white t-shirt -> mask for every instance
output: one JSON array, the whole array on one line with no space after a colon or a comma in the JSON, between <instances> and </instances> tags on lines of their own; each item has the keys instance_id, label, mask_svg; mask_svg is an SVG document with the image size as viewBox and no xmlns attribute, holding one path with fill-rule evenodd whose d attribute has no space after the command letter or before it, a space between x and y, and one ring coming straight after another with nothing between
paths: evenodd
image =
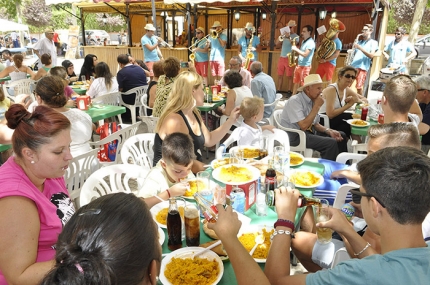
<instances>
[{"instance_id":1,"label":"white t-shirt","mask_svg":"<svg viewBox=\"0 0 430 285\"><path fill-rule=\"evenodd\" d=\"M93 127L91 118L88 114L81 110L74 108L72 108L67 111L62 113L64 115L68 118L71 123L71 135L72 141L70 147L72 156L74 157L89 151L91 150L89 143L91 139L92 134L93 130L92 127Z\"/></svg>"},{"instance_id":2,"label":"white t-shirt","mask_svg":"<svg viewBox=\"0 0 430 285\"><path fill-rule=\"evenodd\" d=\"M262 136L262 131L261 127L257 125L257 129L253 128L244 122L242 122L239 128L240 129L237 144L240 146L246 145L247 146L255 146L259 147L259 140Z\"/></svg>"},{"instance_id":3,"label":"white t-shirt","mask_svg":"<svg viewBox=\"0 0 430 285\"><path fill-rule=\"evenodd\" d=\"M96 78L92 83L89 89L86 94L90 96L91 98L95 98L99 96L118 91L118 83L115 76L112 79L112 84L110 89L107 89L107 87L105 83L105 78L101 77L100 78Z\"/></svg>"}]
</instances>

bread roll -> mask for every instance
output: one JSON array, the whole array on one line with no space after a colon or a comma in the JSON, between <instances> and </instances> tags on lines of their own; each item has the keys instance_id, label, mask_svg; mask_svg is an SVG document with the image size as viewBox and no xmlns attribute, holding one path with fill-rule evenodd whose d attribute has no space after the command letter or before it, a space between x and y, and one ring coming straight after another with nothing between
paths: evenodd
<instances>
[{"instance_id":1,"label":"bread roll","mask_svg":"<svg viewBox=\"0 0 430 285\"><path fill-rule=\"evenodd\" d=\"M208 228L207 225L208 222L205 219L203 222L203 229L206 234L207 235L213 239L218 239L217 235L216 234L213 230Z\"/></svg>"}]
</instances>

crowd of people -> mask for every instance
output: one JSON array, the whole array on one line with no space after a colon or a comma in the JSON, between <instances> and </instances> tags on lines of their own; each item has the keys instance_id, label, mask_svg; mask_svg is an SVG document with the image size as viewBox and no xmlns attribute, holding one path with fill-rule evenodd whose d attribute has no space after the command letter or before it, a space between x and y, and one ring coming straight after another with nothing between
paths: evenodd
<instances>
[{"instance_id":1,"label":"crowd of people","mask_svg":"<svg viewBox=\"0 0 430 285\"><path fill-rule=\"evenodd\" d=\"M74 71L74 64L67 59L58 67L50 46L55 46L52 29L45 30L46 40L40 43L37 54L43 65L36 74L22 63L22 55L4 55L11 63L0 76L10 75L12 81L29 76L38 80L34 90L35 101L28 107L25 101L13 105L0 88L0 143L11 143L14 154L0 168L0 284L155 284L160 273L161 255L156 225L148 209L163 200L184 195L187 187L181 180L193 178L207 167L202 161L202 149L222 142L230 130L237 128L240 133L239 145L254 145L264 130L273 131L274 126L258 124L273 115L277 90L273 78L264 72L262 64L257 57L261 47L252 24L246 23L245 34L239 41L238 55L231 58L227 72L224 67L226 38L219 20L212 25L215 36L195 46L194 53L210 53L207 58L208 64L200 64L204 56L197 56L187 69L181 71L180 60L174 57L163 58L153 24L146 24L142 42L144 60L137 60L129 54L117 55L119 71L114 75L108 65L93 54L87 54L79 76ZM340 238L333 238L334 249L327 251L316 240L315 232L304 227L295 233L294 225L300 191L283 187L275 188L277 221L274 226L270 251L263 271L240 243L237 236L241 223L233 209L219 204L217 221L208 225L220 238L232 264L238 284L331 284L336 283L361 284L385 284L390 277L400 283L425 284L429 281L430 253L430 186L429 129L430 81L428 77L418 77L415 81L405 75L398 75L387 81L380 105L385 117L384 124L372 126L368 130L367 155L353 170L344 165L338 170L324 173L327 179L346 178L358 184L358 189L351 191L356 212L362 226L357 231L340 210L330 208L330 220L314 224L312 210L304 215L312 215L309 228L328 227ZM155 130L153 167L135 194L116 193L99 198L76 211L65 186L64 175L72 158L91 150L89 143L95 127L88 114L75 108L74 93L69 84L81 80L90 81L87 94L92 98L119 91L123 93L148 84L147 101L158 121ZM280 124L286 128L302 130L306 136L306 147L318 151L323 160L333 162L339 153L347 151L347 141L355 138L345 120L351 118L345 111L357 103L366 101L359 88L367 73L371 59L376 51L375 42L370 37L373 26L365 24L351 65L339 70L337 82L324 87L323 78L331 81L339 52L339 44L331 58L320 58L317 74L309 74L315 46L312 36L313 26L304 26L301 32L301 46L296 47L295 21L289 21L289 31L283 34L281 58L278 67L278 77L287 74L287 82L292 94L283 107ZM207 127L198 108L204 105L207 74L203 69L210 66L213 77L228 88L226 103L216 111L227 119L214 130ZM290 276L290 247L311 274ZM333 261L335 249L346 247L352 258L330 269ZM398 28L399 34L386 50L400 48L403 30ZM291 68L287 54L293 52L299 55L297 67ZM321 124L319 113L324 113L330 118L330 129ZM297 134L288 132L291 146L300 143ZM134 104L136 94L123 95L124 103ZM125 123L132 121L130 111L122 115ZM202 39L203 28L196 28L196 39ZM357 92L350 87L357 79Z\"/></svg>"}]
</instances>

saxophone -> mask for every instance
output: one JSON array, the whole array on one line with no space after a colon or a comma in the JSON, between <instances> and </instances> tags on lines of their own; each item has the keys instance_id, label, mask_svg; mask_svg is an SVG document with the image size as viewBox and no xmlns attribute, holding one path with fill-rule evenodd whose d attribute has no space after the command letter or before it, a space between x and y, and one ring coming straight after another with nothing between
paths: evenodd
<instances>
[{"instance_id":1,"label":"saxophone","mask_svg":"<svg viewBox=\"0 0 430 285\"><path fill-rule=\"evenodd\" d=\"M298 57L295 51L291 50L291 52L287 54L288 61L289 63L289 67L293 67L296 66L297 63L296 62L298 58ZM291 44L292 42L292 47L295 47L296 45L296 39L299 38L298 36L294 38L293 37Z\"/></svg>"},{"instance_id":2,"label":"saxophone","mask_svg":"<svg viewBox=\"0 0 430 285\"><path fill-rule=\"evenodd\" d=\"M249 69L250 64L252 59L254 59L254 55L252 51L251 51L254 34L251 35L250 41L248 45L246 56L246 60L244 66L245 69Z\"/></svg>"},{"instance_id":3,"label":"saxophone","mask_svg":"<svg viewBox=\"0 0 430 285\"><path fill-rule=\"evenodd\" d=\"M357 44L357 43L359 39L362 34L358 34L356 38L353 43L352 48L347 50L347 56L346 56L344 65L347 66L351 65L356 52L356 48L354 48L354 45Z\"/></svg>"},{"instance_id":4,"label":"saxophone","mask_svg":"<svg viewBox=\"0 0 430 285\"><path fill-rule=\"evenodd\" d=\"M192 47L196 45L196 39L197 41L196 37L193 37L192 40L192 44L189 49L191 49L189 50L193 52L189 55L189 60L191 61L193 66L195 65L195 52L192 51L191 48Z\"/></svg>"},{"instance_id":5,"label":"saxophone","mask_svg":"<svg viewBox=\"0 0 430 285\"><path fill-rule=\"evenodd\" d=\"M336 49L336 48L335 44L333 40L338 32L344 32L346 29L345 25L340 21L334 18L333 17L330 21L330 27L325 36L321 44L318 48L316 52L316 54L317 60L324 59L326 59L330 57L335 53Z\"/></svg>"}]
</instances>

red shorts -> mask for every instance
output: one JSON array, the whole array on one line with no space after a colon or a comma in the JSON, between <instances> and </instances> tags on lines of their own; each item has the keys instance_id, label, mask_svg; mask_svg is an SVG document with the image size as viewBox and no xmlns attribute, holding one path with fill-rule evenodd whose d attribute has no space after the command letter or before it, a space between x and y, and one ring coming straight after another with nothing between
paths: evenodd
<instances>
[{"instance_id":1,"label":"red shorts","mask_svg":"<svg viewBox=\"0 0 430 285\"><path fill-rule=\"evenodd\" d=\"M145 63L148 68L150 72L150 75L151 77L154 76L153 71L153 66L155 62L145 62Z\"/></svg>"},{"instance_id":2,"label":"red shorts","mask_svg":"<svg viewBox=\"0 0 430 285\"><path fill-rule=\"evenodd\" d=\"M278 64L277 69L278 76L282 76L285 73L287 77L289 77L293 76L295 67L290 67L289 65L289 61L287 57L280 57L279 60Z\"/></svg>"},{"instance_id":3,"label":"red shorts","mask_svg":"<svg viewBox=\"0 0 430 285\"><path fill-rule=\"evenodd\" d=\"M214 61L210 61L210 65L212 76L218 76L222 77L224 75L225 71L225 66L224 62Z\"/></svg>"},{"instance_id":4,"label":"red shorts","mask_svg":"<svg viewBox=\"0 0 430 285\"><path fill-rule=\"evenodd\" d=\"M200 75L205 78L208 77L208 63L207 61L205 62L195 62L195 64L196 72Z\"/></svg>"},{"instance_id":5,"label":"red shorts","mask_svg":"<svg viewBox=\"0 0 430 285\"><path fill-rule=\"evenodd\" d=\"M357 70L358 70L356 81L356 89L362 89L366 79L367 75L367 71L363 70L358 68Z\"/></svg>"},{"instance_id":6,"label":"red shorts","mask_svg":"<svg viewBox=\"0 0 430 285\"><path fill-rule=\"evenodd\" d=\"M318 68L317 66L316 74L319 74L322 80L323 79L325 74L326 78L326 81L331 81L336 67L332 64L329 62L325 62L323 63L319 63Z\"/></svg>"},{"instance_id":7,"label":"red shorts","mask_svg":"<svg viewBox=\"0 0 430 285\"><path fill-rule=\"evenodd\" d=\"M308 76L310 74L311 66L296 66L294 74L293 83L300 83L300 85L301 87L304 83L304 78Z\"/></svg>"}]
</instances>

